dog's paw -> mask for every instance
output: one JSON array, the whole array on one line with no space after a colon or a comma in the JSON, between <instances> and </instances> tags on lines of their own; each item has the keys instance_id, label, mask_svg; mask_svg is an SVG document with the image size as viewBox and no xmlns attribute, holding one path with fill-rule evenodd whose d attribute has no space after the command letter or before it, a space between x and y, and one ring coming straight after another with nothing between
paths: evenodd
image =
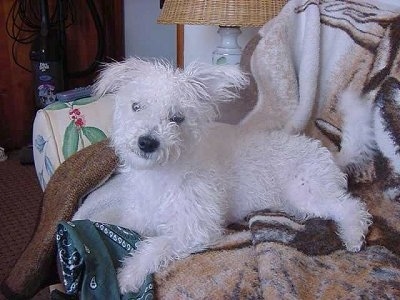
<instances>
[{"instance_id":1,"label":"dog's paw","mask_svg":"<svg viewBox=\"0 0 400 300\"><path fill-rule=\"evenodd\" d=\"M362 247L364 242L362 241L357 241L359 242L355 241L357 242L349 242L345 243L345 248L346 246L347 251L352 252L358 252L360 251Z\"/></svg>"},{"instance_id":2,"label":"dog's paw","mask_svg":"<svg viewBox=\"0 0 400 300\"><path fill-rule=\"evenodd\" d=\"M148 273L147 269L136 255L133 255L125 259L123 265L118 271L117 277L121 293L124 294L128 292L137 292L140 288L144 282Z\"/></svg>"},{"instance_id":3,"label":"dog's paw","mask_svg":"<svg viewBox=\"0 0 400 300\"><path fill-rule=\"evenodd\" d=\"M365 215L365 219L364 219L357 224L353 225L353 227L349 230L345 231L341 236L344 244L347 250L351 252L358 252L362 249L365 244L365 235L367 234L368 228L371 224L370 216L366 211ZM357 229L356 225L360 225Z\"/></svg>"},{"instance_id":4,"label":"dog's paw","mask_svg":"<svg viewBox=\"0 0 400 300\"><path fill-rule=\"evenodd\" d=\"M138 292L146 277L146 275L142 276L136 272L132 272L127 268L121 268L118 273L117 276L118 281L121 294L124 294L130 292Z\"/></svg>"},{"instance_id":5,"label":"dog's paw","mask_svg":"<svg viewBox=\"0 0 400 300\"><path fill-rule=\"evenodd\" d=\"M348 251L353 252L358 252L362 249L365 244L365 236L371 223L370 219L366 219L364 220L359 222L359 224L355 224L351 229L346 231L342 233L341 237L345 246ZM357 229L356 225L360 225Z\"/></svg>"}]
</instances>

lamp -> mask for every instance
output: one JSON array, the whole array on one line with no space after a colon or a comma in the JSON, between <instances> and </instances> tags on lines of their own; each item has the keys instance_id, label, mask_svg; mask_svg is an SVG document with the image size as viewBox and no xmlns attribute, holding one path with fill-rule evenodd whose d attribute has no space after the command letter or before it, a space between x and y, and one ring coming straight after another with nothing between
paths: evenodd
<instances>
[{"instance_id":1,"label":"lamp","mask_svg":"<svg viewBox=\"0 0 400 300\"><path fill-rule=\"evenodd\" d=\"M237 41L238 37L241 32L240 27L251 26L256 27L264 25L267 21L276 16L283 6L286 4L287 0L165 0L161 13L157 21L161 24L180 24L203 25L219 25L218 33L221 37L220 42L213 54L213 64L239 64L241 55L241 49Z\"/></svg>"}]
</instances>

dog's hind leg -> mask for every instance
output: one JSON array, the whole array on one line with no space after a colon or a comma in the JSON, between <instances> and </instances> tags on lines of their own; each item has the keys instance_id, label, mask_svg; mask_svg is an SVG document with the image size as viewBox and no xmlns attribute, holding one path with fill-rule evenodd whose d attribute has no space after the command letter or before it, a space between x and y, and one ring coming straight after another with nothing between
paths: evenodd
<instances>
[{"instance_id":1,"label":"dog's hind leg","mask_svg":"<svg viewBox=\"0 0 400 300\"><path fill-rule=\"evenodd\" d=\"M335 221L338 228L338 233L347 249L354 252L361 249L368 228L371 223L371 216L368 212L365 204L358 199L348 194L344 184L346 182L341 179L329 177L328 180L321 180L323 176L316 180L317 174L314 176L295 176L291 179L284 192L287 205L282 209L298 217L303 217L307 218L318 217Z\"/></svg>"}]
</instances>

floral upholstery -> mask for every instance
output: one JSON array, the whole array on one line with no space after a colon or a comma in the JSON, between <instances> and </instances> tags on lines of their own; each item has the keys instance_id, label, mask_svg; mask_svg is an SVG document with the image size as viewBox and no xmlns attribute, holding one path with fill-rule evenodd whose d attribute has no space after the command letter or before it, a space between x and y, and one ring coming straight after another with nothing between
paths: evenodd
<instances>
[{"instance_id":1,"label":"floral upholstery","mask_svg":"<svg viewBox=\"0 0 400 300\"><path fill-rule=\"evenodd\" d=\"M114 98L111 96L106 96L99 98L89 97L66 103L60 102L56 102L38 111L35 118L33 128L33 150L35 167L40 184L43 190L56 169L63 161L81 149L89 145L100 141L109 136L111 127L114 104Z\"/></svg>"}]
</instances>

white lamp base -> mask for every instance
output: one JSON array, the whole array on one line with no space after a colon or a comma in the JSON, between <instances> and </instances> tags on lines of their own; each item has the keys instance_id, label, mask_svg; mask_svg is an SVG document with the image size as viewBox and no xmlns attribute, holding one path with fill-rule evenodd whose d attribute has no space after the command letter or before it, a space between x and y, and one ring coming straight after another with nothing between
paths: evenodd
<instances>
[{"instance_id":1,"label":"white lamp base","mask_svg":"<svg viewBox=\"0 0 400 300\"><path fill-rule=\"evenodd\" d=\"M213 57L212 58L213 64L217 65L226 64L232 65L236 65L240 64L241 56L242 51L238 43L238 37L241 33L240 27L229 27L219 26L218 33L221 37L220 44L213 53Z\"/></svg>"}]
</instances>

